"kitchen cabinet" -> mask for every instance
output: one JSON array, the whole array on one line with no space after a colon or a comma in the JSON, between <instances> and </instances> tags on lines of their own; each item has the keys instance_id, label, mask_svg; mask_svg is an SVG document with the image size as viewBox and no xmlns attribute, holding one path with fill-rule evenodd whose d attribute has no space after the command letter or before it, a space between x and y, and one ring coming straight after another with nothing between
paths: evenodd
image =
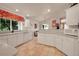
<instances>
[{"instance_id":1,"label":"kitchen cabinet","mask_svg":"<svg viewBox=\"0 0 79 59\"><path fill-rule=\"evenodd\" d=\"M75 38L74 45L74 56L79 56L79 38L77 38L76 40Z\"/></svg>"},{"instance_id":2,"label":"kitchen cabinet","mask_svg":"<svg viewBox=\"0 0 79 59\"><path fill-rule=\"evenodd\" d=\"M32 35L33 37L33 34L31 33L26 34L28 33L26 32L24 32L23 35L23 42L26 42L33 39Z\"/></svg>"},{"instance_id":3,"label":"kitchen cabinet","mask_svg":"<svg viewBox=\"0 0 79 59\"><path fill-rule=\"evenodd\" d=\"M63 42L63 47L62 51L67 55L72 56L74 55L74 39L69 37L64 37Z\"/></svg>"},{"instance_id":4,"label":"kitchen cabinet","mask_svg":"<svg viewBox=\"0 0 79 59\"><path fill-rule=\"evenodd\" d=\"M8 38L8 34L6 34L2 35L4 34L0 35L0 42L3 43L7 43Z\"/></svg>"},{"instance_id":5,"label":"kitchen cabinet","mask_svg":"<svg viewBox=\"0 0 79 59\"><path fill-rule=\"evenodd\" d=\"M0 43L6 43L11 46L14 47L15 47L21 44L30 40L32 40L33 36L33 33L27 32L23 33L25 32L16 32L12 33L6 33L0 34Z\"/></svg>"},{"instance_id":6,"label":"kitchen cabinet","mask_svg":"<svg viewBox=\"0 0 79 59\"><path fill-rule=\"evenodd\" d=\"M0 56L12 56L16 55L17 51L17 49L5 43L0 43Z\"/></svg>"},{"instance_id":7,"label":"kitchen cabinet","mask_svg":"<svg viewBox=\"0 0 79 59\"><path fill-rule=\"evenodd\" d=\"M24 31L23 38L23 42L26 42L28 39L28 37L26 33Z\"/></svg>"},{"instance_id":8,"label":"kitchen cabinet","mask_svg":"<svg viewBox=\"0 0 79 59\"><path fill-rule=\"evenodd\" d=\"M16 44L17 46L23 43L23 33L17 33L17 34L16 38L17 37L16 41L17 43Z\"/></svg>"},{"instance_id":9,"label":"kitchen cabinet","mask_svg":"<svg viewBox=\"0 0 79 59\"><path fill-rule=\"evenodd\" d=\"M79 30L78 31L78 38L76 39L75 40L74 49L75 51L74 52L75 56L79 56Z\"/></svg>"},{"instance_id":10,"label":"kitchen cabinet","mask_svg":"<svg viewBox=\"0 0 79 59\"><path fill-rule=\"evenodd\" d=\"M52 33L49 37L51 38L49 38L50 40L49 43L50 41L52 45L53 43L53 46L56 46L56 35L52 35Z\"/></svg>"},{"instance_id":11,"label":"kitchen cabinet","mask_svg":"<svg viewBox=\"0 0 79 59\"><path fill-rule=\"evenodd\" d=\"M13 34L13 33L9 35L8 44L9 45L14 47L17 46L17 34Z\"/></svg>"},{"instance_id":12,"label":"kitchen cabinet","mask_svg":"<svg viewBox=\"0 0 79 59\"><path fill-rule=\"evenodd\" d=\"M55 37L56 39L55 35L50 34L46 34L40 33L38 35L38 42L42 43L43 44L54 46L55 46L56 42L56 41Z\"/></svg>"},{"instance_id":13,"label":"kitchen cabinet","mask_svg":"<svg viewBox=\"0 0 79 59\"><path fill-rule=\"evenodd\" d=\"M76 5L66 10L66 24L69 25L78 25L79 21L79 4Z\"/></svg>"},{"instance_id":14,"label":"kitchen cabinet","mask_svg":"<svg viewBox=\"0 0 79 59\"><path fill-rule=\"evenodd\" d=\"M79 56L79 37L78 37L70 35L65 34L62 32L57 32L53 31L52 33L48 31L47 33L45 32L39 32L38 35L38 42L42 44L53 46L60 50L61 51L65 54L69 56ZM79 32L78 35L79 36Z\"/></svg>"},{"instance_id":15,"label":"kitchen cabinet","mask_svg":"<svg viewBox=\"0 0 79 59\"><path fill-rule=\"evenodd\" d=\"M56 48L60 50L61 52L63 48L63 36L57 36L56 39Z\"/></svg>"}]
</instances>

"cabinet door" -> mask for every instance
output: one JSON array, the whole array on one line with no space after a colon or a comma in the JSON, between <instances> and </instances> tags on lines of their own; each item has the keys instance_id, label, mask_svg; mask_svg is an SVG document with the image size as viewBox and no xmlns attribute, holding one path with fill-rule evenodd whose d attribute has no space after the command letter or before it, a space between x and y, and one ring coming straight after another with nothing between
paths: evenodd
<instances>
[{"instance_id":1,"label":"cabinet door","mask_svg":"<svg viewBox=\"0 0 79 59\"><path fill-rule=\"evenodd\" d=\"M29 32L30 33L26 33L27 35L27 39L28 37L27 41L30 40L34 39L33 38L33 33Z\"/></svg>"},{"instance_id":2,"label":"cabinet door","mask_svg":"<svg viewBox=\"0 0 79 59\"><path fill-rule=\"evenodd\" d=\"M15 34L11 34L10 36L9 34L8 44L14 47L18 46L17 45L17 36Z\"/></svg>"},{"instance_id":3,"label":"cabinet door","mask_svg":"<svg viewBox=\"0 0 79 59\"><path fill-rule=\"evenodd\" d=\"M51 35L47 36L48 38L48 43L49 43L53 46L57 45L56 44L56 35L49 34Z\"/></svg>"},{"instance_id":4,"label":"cabinet door","mask_svg":"<svg viewBox=\"0 0 79 59\"><path fill-rule=\"evenodd\" d=\"M16 41L17 39L17 45L19 45L23 43L23 33L19 33L18 32L17 37Z\"/></svg>"},{"instance_id":5,"label":"cabinet door","mask_svg":"<svg viewBox=\"0 0 79 59\"><path fill-rule=\"evenodd\" d=\"M62 51L63 46L62 48L63 44L63 40L62 37L64 36L57 36L56 41L56 47L60 50Z\"/></svg>"},{"instance_id":6,"label":"cabinet door","mask_svg":"<svg viewBox=\"0 0 79 59\"><path fill-rule=\"evenodd\" d=\"M77 39L75 39L74 44L75 42L74 47L74 54L75 56L79 56L79 40Z\"/></svg>"},{"instance_id":7,"label":"cabinet door","mask_svg":"<svg viewBox=\"0 0 79 59\"><path fill-rule=\"evenodd\" d=\"M28 37L26 33L24 33L23 36L23 42L26 42Z\"/></svg>"},{"instance_id":8,"label":"cabinet door","mask_svg":"<svg viewBox=\"0 0 79 59\"><path fill-rule=\"evenodd\" d=\"M43 44L54 46L55 46L56 43L55 42L56 38L55 40L55 35L49 34L39 34L38 36L38 40L40 41L37 41Z\"/></svg>"},{"instance_id":9,"label":"cabinet door","mask_svg":"<svg viewBox=\"0 0 79 59\"><path fill-rule=\"evenodd\" d=\"M66 55L73 56L74 54L74 39L73 38L69 38L65 37L63 40L63 51Z\"/></svg>"},{"instance_id":10,"label":"cabinet door","mask_svg":"<svg viewBox=\"0 0 79 59\"><path fill-rule=\"evenodd\" d=\"M7 43L8 37L8 35L3 35L1 36L0 37L0 42L3 43Z\"/></svg>"}]
</instances>

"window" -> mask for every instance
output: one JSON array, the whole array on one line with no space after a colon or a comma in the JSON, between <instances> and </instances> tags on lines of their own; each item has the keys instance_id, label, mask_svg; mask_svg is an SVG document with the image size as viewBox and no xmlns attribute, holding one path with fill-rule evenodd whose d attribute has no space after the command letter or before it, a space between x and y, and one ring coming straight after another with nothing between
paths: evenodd
<instances>
[{"instance_id":1,"label":"window","mask_svg":"<svg viewBox=\"0 0 79 59\"><path fill-rule=\"evenodd\" d=\"M11 30L10 25L12 27L12 31L13 30L18 30L18 22L17 21L13 21L8 19L0 18L0 31L10 31ZM10 24L10 21L12 21L12 26Z\"/></svg>"},{"instance_id":2,"label":"window","mask_svg":"<svg viewBox=\"0 0 79 59\"><path fill-rule=\"evenodd\" d=\"M12 29L14 30L18 30L18 22L16 21L12 21Z\"/></svg>"},{"instance_id":3,"label":"window","mask_svg":"<svg viewBox=\"0 0 79 59\"><path fill-rule=\"evenodd\" d=\"M49 25L48 24L44 24L42 25L43 29L49 29Z\"/></svg>"},{"instance_id":4,"label":"window","mask_svg":"<svg viewBox=\"0 0 79 59\"><path fill-rule=\"evenodd\" d=\"M1 31L5 31L10 30L10 21L7 19L0 18L0 29Z\"/></svg>"}]
</instances>

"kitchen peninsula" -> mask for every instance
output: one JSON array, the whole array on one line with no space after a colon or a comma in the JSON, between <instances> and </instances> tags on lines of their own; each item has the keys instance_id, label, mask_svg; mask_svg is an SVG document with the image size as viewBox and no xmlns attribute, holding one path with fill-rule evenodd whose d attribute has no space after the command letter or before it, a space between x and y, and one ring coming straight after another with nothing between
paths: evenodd
<instances>
[{"instance_id":1,"label":"kitchen peninsula","mask_svg":"<svg viewBox=\"0 0 79 59\"><path fill-rule=\"evenodd\" d=\"M38 34L38 42L42 44L53 46L60 50L61 51L65 54L71 56L75 55L79 55L79 40L78 36L75 36L64 34L65 33L61 30L40 30Z\"/></svg>"}]
</instances>

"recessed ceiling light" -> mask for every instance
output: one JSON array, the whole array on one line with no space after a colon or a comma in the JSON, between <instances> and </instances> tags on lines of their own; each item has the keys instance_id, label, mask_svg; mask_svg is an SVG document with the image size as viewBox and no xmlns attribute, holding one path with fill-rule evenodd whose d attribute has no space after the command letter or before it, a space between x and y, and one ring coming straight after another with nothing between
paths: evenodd
<instances>
[{"instance_id":1,"label":"recessed ceiling light","mask_svg":"<svg viewBox=\"0 0 79 59\"><path fill-rule=\"evenodd\" d=\"M29 17L30 15L29 14L25 15Z\"/></svg>"},{"instance_id":2,"label":"recessed ceiling light","mask_svg":"<svg viewBox=\"0 0 79 59\"><path fill-rule=\"evenodd\" d=\"M17 12L20 10L18 9L14 10Z\"/></svg>"},{"instance_id":3,"label":"recessed ceiling light","mask_svg":"<svg viewBox=\"0 0 79 59\"><path fill-rule=\"evenodd\" d=\"M48 13L49 12L52 10L48 9Z\"/></svg>"}]
</instances>

